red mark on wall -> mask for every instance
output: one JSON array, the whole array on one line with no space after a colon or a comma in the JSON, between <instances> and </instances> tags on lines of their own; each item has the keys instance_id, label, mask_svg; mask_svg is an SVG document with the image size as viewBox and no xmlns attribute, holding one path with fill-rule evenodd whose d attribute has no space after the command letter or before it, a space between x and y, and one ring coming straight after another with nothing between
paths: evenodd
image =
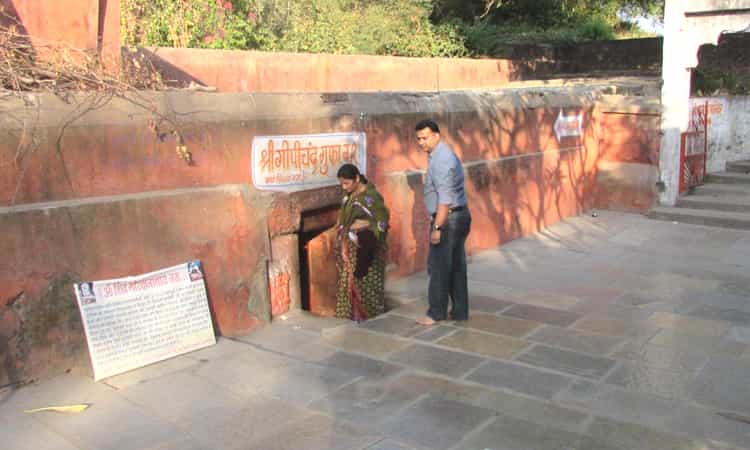
<instances>
[{"instance_id":1,"label":"red mark on wall","mask_svg":"<svg viewBox=\"0 0 750 450\"><path fill-rule=\"evenodd\" d=\"M288 312L290 303L290 294L289 287L290 275L286 272L281 272L271 278L270 283L271 312L274 317Z\"/></svg>"},{"instance_id":2,"label":"red mark on wall","mask_svg":"<svg viewBox=\"0 0 750 450\"><path fill-rule=\"evenodd\" d=\"M691 129L700 129L704 121L706 120L705 115L706 101L698 102L696 98L691 105L691 112L690 110L691 121L690 125ZM712 116L717 116L723 114L724 105L723 103L715 102L708 102L707 121L708 126L712 124Z\"/></svg>"}]
</instances>

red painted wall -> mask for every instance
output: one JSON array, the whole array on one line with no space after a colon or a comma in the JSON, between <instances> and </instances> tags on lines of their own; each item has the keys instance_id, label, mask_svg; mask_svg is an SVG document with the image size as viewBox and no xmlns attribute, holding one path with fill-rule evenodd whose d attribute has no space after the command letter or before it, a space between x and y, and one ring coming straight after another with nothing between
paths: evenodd
<instances>
[{"instance_id":1,"label":"red painted wall","mask_svg":"<svg viewBox=\"0 0 750 450\"><path fill-rule=\"evenodd\" d=\"M192 81L217 88L221 92L369 92L392 91L439 91L444 90L497 88L507 85L515 71L513 62L506 60L493 60L395 57L381 56L315 54L169 48L140 49L164 76L165 80L186 83Z\"/></svg>"},{"instance_id":2,"label":"red painted wall","mask_svg":"<svg viewBox=\"0 0 750 450\"><path fill-rule=\"evenodd\" d=\"M211 312L218 332L227 335L246 334L255 324L286 308L285 299L276 298L273 306L269 294L268 263L283 269L269 250L272 237L296 232L300 226L299 215L304 211L339 204L335 188L288 194L261 193L252 187L250 151L253 136L319 133L356 130L367 133L368 174L382 191L393 215L389 255L392 278L422 270L426 261L428 218L423 206L421 177L413 171L425 169L426 157L415 145L413 126L420 118L433 117L441 124L443 135L467 165L467 186L474 222L468 245L471 252L493 247L586 210L593 204L600 153L602 116L591 97L545 89L502 92L457 92L438 94L348 94L331 103L319 95L168 93L141 95L166 116L178 118L176 124L195 160L191 166L177 158L175 137L166 123L153 130L153 117L127 100L114 99L72 124L61 137L59 132L83 97L68 104L53 96L39 96L40 108L7 98L7 110L16 112L13 118L0 118L0 128L9 137L0 144L0 252L8 257L0 259L0 341L16 367L6 364L0 382L88 363L71 285L74 281L113 278L142 273L194 259L204 260ZM584 113L584 136L556 139L552 127L561 109L568 114ZM275 286L274 292L294 292L294 286Z\"/></svg>"},{"instance_id":3,"label":"red painted wall","mask_svg":"<svg viewBox=\"0 0 750 450\"><path fill-rule=\"evenodd\" d=\"M600 125L599 144L601 156L598 166L598 175L595 202L597 208L619 210L631 212L647 212L657 201L658 193L657 182L659 178L658 166L659 160L661 108L658 99L644 98L605 100L599 104L601 121Z\"/></svg>"},{"instance_id":4,"label":"red painted wall","mask_svg":"<svg viewBox=\"0 0 750 450\"><path fill-rule=\"evenodd\" d=\"M5 12L20 24L21 31L30 36L31 43L39 52L43 47L60 45L66 47L87 50L98 53L100 49L106 59L118 59L120 54L120 0L0 0ZM41 51L42 56L46 53Z\"/></svg>"}]
</instances>

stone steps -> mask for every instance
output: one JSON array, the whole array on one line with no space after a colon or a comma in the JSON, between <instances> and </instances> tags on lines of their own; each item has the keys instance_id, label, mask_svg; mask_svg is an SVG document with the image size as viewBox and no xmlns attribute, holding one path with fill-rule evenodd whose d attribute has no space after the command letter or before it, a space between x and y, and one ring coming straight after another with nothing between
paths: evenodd
<instances>
[{"instance_id":1,"label":"stone steps","mask_svg":"<svg viewBox=\"0 0 750 450\"><path fill-rule=\"evenodd\" d=\"M700 225L736 229L745 229L750 230L750 213L731 212L715 210L697 209L681 207L668 207L658 206L651 209L648 214L648 217L653 219Z\"/></svg>"},{"instance_id":2,"label":"stone steps","mask_svg":"<svg viewBox=\"0 0 750 450\"><path fill-rule=\"evenodd\" d=\"M709 195L688 195L679 199L676 207L683 208L705 210L711 210L729 212L737 212L750 214L750 196L731 196Z\"/></svg>"},{"instance_id":3,"label":"stone steps","mask_svg":"<svg viewBox=\"0 0 750 450\"><path fill-rule=\"evenodd\" d=\"M734 173L742 173L746 174L750 173L750 160L746 160L742 161L726 162L726 171Z\"/></svg>"},{"instance_id":4,"label":"stone steps","mask_svg":"<svg viewBox=\"0 0 750 450\"><path fill-rule=\"evenodd\" d=\"M705 182L710 183L735 184L745 184L750 185L750 174L743 173L729 172L720 172L718 173L712 173L706 175Z\"/></svg>"},{"instance_id":5,"label":"stone steps","mask_svg":"<svg viewBox=\"0 0 750 450\"><path fill-rule=\"evenodd\" d=\"M649 211L648 216L653 219L716 227L750 230L750 161L738 161L733 163L728 163L726 172L707 174L705 179L706 183L691 190L690 194L680 198L674 207L658 206Z\"/></svg>"},{"instance_id":6,"label":"stone steps","mask_svg":"<svg viewBox=\"0 0 750 450\"><path fill-rule=\"evenodd\" d=\"M709 183L703 184L705 185L698 186L693 189L693 193L696 195L720 197L736 197L750 196L750 186L744 186L741 184L731 184Z\"/></svg>"}]
</instances>

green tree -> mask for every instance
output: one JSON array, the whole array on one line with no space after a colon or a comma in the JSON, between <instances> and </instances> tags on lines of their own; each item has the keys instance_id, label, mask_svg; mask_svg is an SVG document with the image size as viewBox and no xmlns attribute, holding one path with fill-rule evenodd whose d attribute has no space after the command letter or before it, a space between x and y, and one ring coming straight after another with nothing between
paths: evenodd
<instances>
[{"instance_id":1,"label":"green tree","mask_svg":"<svg viewBox=\"0 0 750 450\"><path fill-rule=\"evenodd\" d=\"M578 23L597 18L602 19L612 24L618 23L620 11L632 15L646 15L659 17L663 16L664 0L434 0L433 18L439 21L457 18L467 21L474 19L487 18L495 22L505 22L533 24L545 28L574 23Z\"/></svg>"},{"instance_id":2,"label":"green tree","mask_svg":"<svg viewBox=\"0 0 750 450\"><path fill-rule=\"evenodd\" d=\"M435 25L430 20L432 0L123 0L122 27L126 45L247 49L355 54L386 54L412 56L461 56L466 54L464 38L456 24L446 23Z\"/></svg>"}]
</instances>

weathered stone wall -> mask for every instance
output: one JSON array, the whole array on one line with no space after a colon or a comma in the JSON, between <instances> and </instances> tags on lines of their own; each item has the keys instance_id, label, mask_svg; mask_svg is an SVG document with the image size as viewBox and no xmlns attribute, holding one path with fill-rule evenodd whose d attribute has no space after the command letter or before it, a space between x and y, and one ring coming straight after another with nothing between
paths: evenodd
<instances>
[{"instance_id":1,"label":"weathered stone wall","mask_svg":"<svg viewBox=\"0 0 750 450\"><path fill-rule=\"evenodd\" d=\"M174 48L149 48L138 50L138 54L146 57L167 81L183 85L193 82L214 87L221 92L274 92L281 93L304 92L376 92L388 91L431 92L462 89L490 89L502 87L508 84L515 70L512 61L498 59L420 58L383 56L283 53L251 51L213 50Z\"/></svg>"},{"instance_id":2,"label":"weathered stone wall","mask_svg":"<svg viewBox=\"0 0 750 450\"><path fill-rule=\"evenodd\" d=\"M722 96L720 97L695 97L691 99L691 109L704 108L708 103L708 152L706 166L707 172L719 172L725 170L727 162L750 159L750 97L744 96Z\"/></svg>"},{"instance_id":3,"label":"weathered stone wall","mask_svg":"<svg viewBox=\"0 0 750 450\"><path fill-rule=\"evenodd\" d=\"M621 141L602 142L602 113L596 105L601 96L594 88L570 88L403 94L222 94L175 92L138 95L138 103L155 105L159 119L130 101L115 99L93 104L91 95L73 96L65 101L50 95L33 95L3 101L0 127L0 227L3 231L0 265L0 346L4 356L0 384L87 364L83 335L70 284L78 280L107 279L142 273L194 259L203 260L211 313L217 332L228 336L246 333L258 323L295 306L291 298L299 290L297 234L305 228L302 213L339 205L339 193L335 187L285 194L256 191L251 178L251 143L254 136L360 131L367 134L368 174L384 195L393 215L389 245L390 279L424 269L427 250L428 216L422 203L422 174L427 157L415 147L413 126L420 118L433 117L440 123L445 137L466 164L468 193L474 222L468 245L470 252L486 249L580 213L593 205L602 144L609 156L626 147ZM583 135L556 139L554 124L560 113L584 115ZM176 125L193 157L192 166L178 159L172 125ZM629 128L643 125L638 121L611 122L606 126Z\"/></svg>"},{"instance_id":4,"label":"weathered stone wall","mask_svg":"<svg viewBox=\"0 0 750 450\"><path fill-rule=\"evenodd\" d=\"M88 51L92 54L98 54L108 60L119 59L120 53L120 0L0 0L5 16L0 18L0 24L20 24L19 32L28 35L38 55L44 56L44 48L51 45L56 45Z\"/></svg>"},{"instance_id":5,"label":"weathered stone wall","mask_svg":"<svg viewBox=\"0 0 750 450\"><path fill-rule=\"evenodd\" d=\"M659 179L658 172L661 107L657 99L638 97L604 96L598 106L600 114L599 138L600 158L598 162L596 197L597 208L639 212L647 211L655 202L658 194L657 183Z\"/></svg>"},{"instance_id":6,"label":"weathered stone wall","mask_svg":"<svg viewBox=\"0 0 750 450\"><path fill-rule=\"evenodd\" d=\"M500 51L500 56L513 62L516 69L512 79L540 79L587 75L603 75L608 76L621 75L658 76L661 71L663 38L643 38L606 41L583 42L568 46L528 45L506 45Z\"/></svg>"},{"instance_id":7,"label":"weathered stone wall","mask_svg":"<svg viewBox=\"0 0 750 450\"><path fill-rule=\"evenodd\" d=\"M746 95L750 93L750 33L726 33L719 36L717 45L711 44L703 44L698 51L698 64L693 72L691 92L695 95L716 95L714 91L719 91L721 95L732 94Z\"/></svg>"}]
</instances>

